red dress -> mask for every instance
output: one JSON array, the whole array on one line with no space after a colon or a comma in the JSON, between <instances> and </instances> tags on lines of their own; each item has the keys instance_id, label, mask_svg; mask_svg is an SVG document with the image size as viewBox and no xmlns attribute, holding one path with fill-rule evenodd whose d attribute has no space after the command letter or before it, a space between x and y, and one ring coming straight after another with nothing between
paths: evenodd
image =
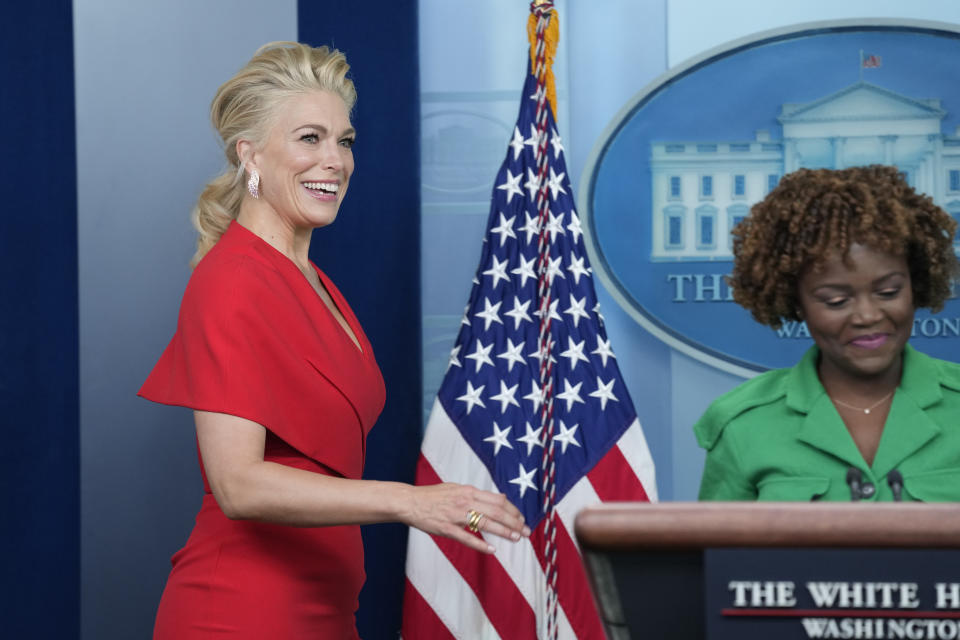
<instances>
[{"instance_id":1,"label":"red dress","mask_svg":"<svg viewBox=\"0 0 960 640\"><path fill-rule=\"evenodd\" d=\"M384 384L367 339L342 295L318 268L318 274L363 347L361 353L295 265L259 237L234 222L195 270L184 293L176 333L138 394L153 401L243 417L267 428L264 459L330 476L361 478L365 453L365 437L385 404ZM203 473L205 495L195 526L185 546L172 557L172 569L158 610L154 640L301 638L357 639L354 616L364 578L362 543L358 526L303 528L228 519L220 510Z\"/></svg>"}]
</instances>

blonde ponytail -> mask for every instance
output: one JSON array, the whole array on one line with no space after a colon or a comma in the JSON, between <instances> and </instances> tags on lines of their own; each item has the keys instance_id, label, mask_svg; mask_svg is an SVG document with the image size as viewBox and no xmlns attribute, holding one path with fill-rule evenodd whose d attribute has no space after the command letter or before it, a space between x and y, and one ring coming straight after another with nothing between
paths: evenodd
<instances>
[{"instance_id":1,"label":"blonde ponytail","mask_svg":"<svg viewBox=\"0 0 960 640\"><path fill-rule=\"evenodd\" d=\"M193 225L198 232L196 253L191 260L191 267L195 267L202 257L212 248L227 229L231 221L236 219L243 196L243 176L234 171L222 174L207 184L192 211L191 218Z\"/></svg>"}]
</instances>

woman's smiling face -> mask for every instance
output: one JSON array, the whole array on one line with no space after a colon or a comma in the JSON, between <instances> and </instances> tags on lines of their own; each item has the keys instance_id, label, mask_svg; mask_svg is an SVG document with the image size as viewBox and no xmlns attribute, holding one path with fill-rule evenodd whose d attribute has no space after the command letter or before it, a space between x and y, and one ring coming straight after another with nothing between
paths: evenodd
<instances>
[{"instance_id":1,"label":"woman's smiling face","mask_svg":"<svg viewBox=\"0 0 960 640\"><path fill-rule=\"evenodd\" d=\"M799 300L803 316L812 337L821 351L820 372L863 378L881 377L899 370L903 348L911 334L915 310L909 269L905 257L892 255L863 245L853 244L848 251L846 264L841 256L832 253L820 271L809 270L799 279Z\"/></svg>"},{"instance_id":2,"label":"woman's smiling face","mask_svg":"<svg viewBox=\"0 0 960 640\"><path fill-rule=\"evenodd\" d=\"M346 106L337 94L326 91L315 91L290 97L277 108L269 135L262 148L254 152L251 165L260 172L260 198L285 222L295 227L321 227L333 222L347 189L354 166L352 147L355 135Z\"/></svg>"}]
</instances>

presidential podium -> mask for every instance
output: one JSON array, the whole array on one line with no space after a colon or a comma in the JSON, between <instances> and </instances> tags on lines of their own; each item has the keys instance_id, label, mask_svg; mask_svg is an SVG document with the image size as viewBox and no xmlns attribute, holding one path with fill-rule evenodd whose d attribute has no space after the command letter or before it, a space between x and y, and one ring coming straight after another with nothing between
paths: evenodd
<instances>
[{"instance_id":1,"label":"presidential podium","mask_svg":"<svg viewBox=\"0 0 960 640\"><path fill-rule=\"evenodd\" d=\"M812 638L960 638L960 504L870 504L860 503L610 503L584 509L576 518L575 530L601 617L610 640L638 639L729 640Z\"/></svg>"}]
</instances>

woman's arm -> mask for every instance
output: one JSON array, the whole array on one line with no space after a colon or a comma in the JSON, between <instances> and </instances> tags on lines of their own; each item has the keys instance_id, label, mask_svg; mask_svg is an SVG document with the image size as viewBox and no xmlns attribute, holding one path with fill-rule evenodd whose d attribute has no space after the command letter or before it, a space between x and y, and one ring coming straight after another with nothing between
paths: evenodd
<instances>
[{"instance_id":1,"label":"woman's arm","mask_svg":"<svg viewBox=\"0 0 960 640\"><path fill-rule=\"evenodd\" d=\"M430 533L452 538L478 551L492 553L494 548L464 529L471 509L485 515L479 526L485 532L515 540L530 534L521 514L504 496L467 486L449 483L426 486L414 486L402 483L346 479L327 476L263 460L266 431L264 427L252 421L226 414L196 411L195 416L199 446L207 478L221 510L231 519L245 519L297 526L351 525L398 521Z\"/></svg>"}]
</instances>

